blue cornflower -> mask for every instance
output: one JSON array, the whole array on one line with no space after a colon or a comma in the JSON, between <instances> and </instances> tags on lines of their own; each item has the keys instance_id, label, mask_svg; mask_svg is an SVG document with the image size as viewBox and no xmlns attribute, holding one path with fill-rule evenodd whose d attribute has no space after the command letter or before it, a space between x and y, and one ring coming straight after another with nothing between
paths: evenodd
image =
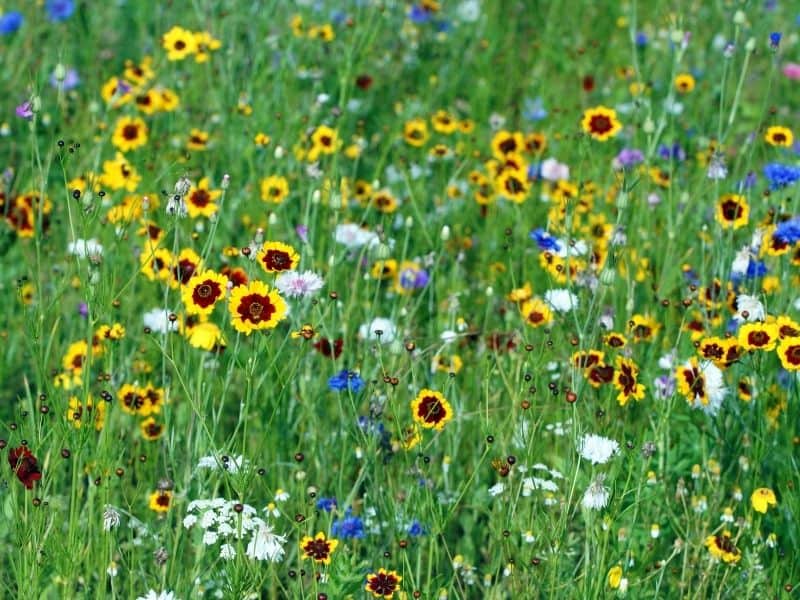
<instances>
[{"instance_id":1,"label":"blue cornflower","mask_svg":"<svg viewBox=\"0 0 800 600\"><path fill-rule=\"evenodd\" d=\"M316 505L317 510L323 510L326 512L330 512L334 510L338 506L337 501L335 497L326 498L322 497L317 500Z\"/></svg>"},{"instance_id":2,"label":"blue cornflower","mask_svg":"<svg viewBox=\"0 0 800 600\"><path fill-rule=\"evenodd\" d=\"M405 290L410 290L419 289L425 287L429 280L429 275L426 270L419 268L415 266L404 269L399 273L399 280L400 286Z\"/></svg>"},{"instance_id":3,"label":"blue cornflower","mask_svg":"<svg viewBox=\"0 0 800 600\"><path fill-rule=\"evenodd\" d=\"M349 390L354 393L358 393L364 387L365 383L364 381L357 373L344 369L328 379L328 383L329 389L333 391L340 391Z\"/></svg>"},{"instance_id":4,"label":"blue cornflower","mask_svg":"<svg viewBox=\"0 0 800 600\"><path fill-rule=\"evenodd\" d=\"M782 34L779 32L773 32L769 34L770 47L773 49L778 49L781 40Z\"/></svg>"},{"instance_id":5,"label":"blue cornflower","mask_svg":"<svg viewBox=\"0 0 800 600\"><path fill-rule=\"evenodd\" d=\"M24 18L22 14L16 11L11 11L0 16L0 35L8 35L17 31L22 25L24 21Z\"/></svg>"},{"instance_id":6,"label":"blue cornflower","mask_svg":"<svg viewBox=\"0 0 800 600\"><path fill-rule=\"evenodd\" d=\"M778 163L770 163L765 166L763 171L765 176L769 181L771 190L777 190L791 185L800 180L800 167Z\"/></svg>"},{"instance_id":7,"label":"blue cornflower","mask_svg":"<svg viewBox=\"0 0 800 600\"><path fill-rule=\"evenodd\" d=\"M659 146L658 151L659 157L665 160L675 160L681 162L686 159L686 154L682 147L678 143L674 143L671 147L663 144Z\"/></svg>"},{"instance_id":8,"label":"blue cornflower","mask_svg":"<svg viewBox=\"0 0 800 600\"><path fill-rule=\"evenodd\" d=\"M75 6L73 0L47 0L45 7L51 21L58 22L66 20L73 14Z\"/></svg>"},{"instance_id":9,"label":"blue cornflower","mask_svg":"<svg viewBox=\"0 0 800 600\"><path fill-rule=\"evenodd\" d=\"M637 47L642 48L646 46L648 42L648 38L646 34L642 32L638 32L635 36L635 44Z\"/></svg>"},{"instance_id":10,"label":"blue cornflower","mask_svg":"<svg viewBox=\"0 0 800 600\"><path fill-rule=\"evenodd\" d=\"M778 224L773 234L773 238L787 244L792 245L800 240L800 216L796 216L788 220Z\"/></svg>"},{"instance_id":11,"label":"blue cornflower","mask_svg":"<svg viewBox=\"0 0 800 600\"><path fill-rule=\"evenodd\" d=\"M418 5L412 5L408 13L408 18L414 23L419 24L423 24L428 22L431 19L430 12L423 7Z\"/></svg>"},{"instance_id":12,"label":"blue cornflower","mask_svg":"<svg viewBox=\"0 0 800 600\"><path fill-rule=\"evenodd\" d=\"M561 250L561 246L556 238L552 236L542 228L538 228L533 230L529 233L529 237L533 240L535 240L540 250L547 251L553 251L557 252Z\"/></svg>"},{"instance_id":13,"label":"blue cornflower","mask_svg":"<svg viewBox=\"0 0 800 600\"><path fill-rule=\"evenodd\" d=\"M352 509L348 508L345 512L344 518L335 520L332 525L331 531L333 536L344 539L361 539L365 537L364 523L360 518L352 515Z\"/></svg>"},{"instance_id":14,"label":"blue cornflower","mask_svg":"<svg viewBox=\"0 0 800 600\"><path fill-rule=\"evenodd\" d=\"M426 533L425 529L418 520L415 519L412 523L408 528L408 534L413 537L424 535Z\"/></svg>"},{"instance_id":15,"label":"blue cornflower","mask_svg":"<svg viewBox=\"0 0 800 600\"><path fill-rule=\"evenodd\" d=\"M548 113L544 106L542 98L540 96L533 99L529 98L525 98L523 102L523 107L522 114L525 119L536 122L545 119L548 115Z\"/></svg>"}]
</instances>

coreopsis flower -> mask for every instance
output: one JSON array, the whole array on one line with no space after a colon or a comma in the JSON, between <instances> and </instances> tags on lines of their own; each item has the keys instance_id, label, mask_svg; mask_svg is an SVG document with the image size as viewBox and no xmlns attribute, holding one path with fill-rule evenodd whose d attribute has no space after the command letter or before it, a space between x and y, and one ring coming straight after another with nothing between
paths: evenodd
<instances>
[{"instance_id":1,"label":"coreopsis flower","mask_svg":"<svg viewBox=\"0 0 800 600\"><path fill-rule=\"evenodd\" d=\"M105 422L106 406L106 402L95 403L90 394L83 403L77 396L71 396L69 400L68 407L66 411L66 418L75 428L80 429L85 422L91 423L96 431L102 431Z\"/></svg>"},{"instance_id":2,"label":"coreopsis flower","mask_svg":"<svg viewBox=\"0 0 800 600\"><path fill-rule=\"evenodd\" d=\"M536 327L545 326L551 323L553 319L553 314L548 304L539 298L535 297L522 303L520 311L525 321L529 326Z\"/></svg>"},{"instance_id":3,"label":"coreopsis flower","mask_svg":"<svg viewBox=\"0 0 800 600\"><path fill-rule=\"evenodd\" d=\"M716 415L721 406L727 391L725 387L722 372L715 364L710 361L700 362L693 356L689 361L677 369L675 375L677 383L678 392L685 396L687 400L692 407L701 409L708 414L712 416Z\"/></svg>"},{"instance_id":4,"label":"coreopsis flower","mask_svg":"<svg viewBox=\"0 0 800 600\"><path fill-rule=\"evenodd\" d=\"M222 190L215 190L209 189L209 177L203 177L196 186L192 186L186 194L184 200L189 217L196 218L201 216L209 217L215 214L219 208L215 201L222 195Z\"/></svg>"},{"instance_id":5,"label":"coreopsis flower","mask_svg":"<svg viewBox=\"0 0 800 600\"><path fill-rule=\"evenodd\" d=\"M777 505L777 500L773 491L768 488L757 488L751 496L751 505L753 509L760 513L766 513L769 507Z\"/></svg>"},{"instance_id":6,"label":"coreopsis flower","mask_svg":"<svg viewBox=\"0 0 800 600\"><path fill-rule=\"evenodd\" d=\"M173 495L172 490L158 490L150 494L148 504L150 509L158 513L166 513L170 508L172 503Z\"/></svg>"},{"instance_id":7,"label":"coreopsis flower","mask_svg":"<svg viewBox=\"0 0 800 600\"><path fill-rule=\"evenodd\" d=\"M741 553L731 538L731 534L727 531L723 531L721 535L711 535L706 538L705 544L711 555L716 558L721 560L726 563L731 564L737 563L741 557Z\"/></svg>"},{"instance_id":8,"label":"coreopsis flower","mask_svg":"<svg viewBox=\"0 0 800 600\"><path fill-rule=\"evenodd\" d=\"M138 148L147 144L148 134L148 128L144 121L138 117L120 117L117 121L112 138L112 144L119 150L124 153Z\"/></svg>"},{"instance_id":9,"label":"coreopsis flower","mask_svg":"<svg viewBox=\"0 0 800 600\"><path fill-rule=\"evenodd\" d=\"M33 489L35 483L42 479L42 474L38 464L38 460L26 446L20 446L10 450L8 456L8 461L12 470L20 481L28 490Z\"/></svg>"},{"instance_id":10,"label":"coreopsis flower","mask_svg":"<svg viewBox=\"0 0 800 600\"><path fill-rule=\"evenodd\" d=\"M195 58L195 63L204 63L208 61L210 57L210 53L219 49L222 45L220 41L212 36L210 32L204 31L193 33L196 47Z\"/></svg>"},{"instance_id":11,"label":"coreopsis flower","mask_svg":"<svg viewBox=\"0 0 800 600\"><path fill-rule=\"evenodd\" d=\"M748 351L757 350L770 351L774 349L779 338L778 326L774 323L745 323L740 327L737 338L739 344L743 349Z\"/></svg>"},{"instance_id":12,"label":"coreopsis flower","mask_svg":"<svg viewBox=\"0 0 800 600\"><path fill-rule=\"evenodd\" d=\"M182 60L197 51L197 42L193 33L178 26L174 26L162 36L162 46L167 52L167 60L174 61Z\"/></svg>"},{"instance_id":13,"label":"coreopsis flower","mask_svg":"<svg viewBox=\"0 0 800 600\"><path fill-rule=\"evenodd\" d=\"M331 561L331 556L337 547L339 542L335 539L330 539L322 532L318 532L315 537L306 536L301 539L300 544L300 548L303 552L302 559L312 559L315 563L328 565Z\"/></svg>"},{"instance_id":14,"label":"coreopsis flower","mask_svg":"<svg viewBox=\"0 0 800 600\"><path fill-rule=\"evenodd\" d=\"M444 427L453 417L453 409L449 403L440 392L435 391L428 389L422 389L411 403L411 410L414 421L424 428L430 429L431 428L441 431Z\"/></svg>"},{"instance_id":15,"label":"coreopsis flower","mask_svg":"<svg viewBox=\"0 0 800 600\"><path fill-rule=\"evenodd\" d=\"M395 570L389 571L380 567L376 572L369 573L366 578L365 590L369 592L376 598L382 598L385 600L389 600L393 598L394 594L400 590L400 585L402 578Z\"/></svg>"},{"instance_id":16,"label":"coreopsis flower","mask_svg":"<svg viewBox=\"0 0 800 600\"><path fill-rule=\"evenodd\" d=\"M208 132L195 128L190 130L186 145L187 150L194 151L203 151L207 149L209 138Z\"/></svg>"},{"instance_id":17,"label":"coreopsis flower","mask_svg":"<svg viewBox=\"0 0 800 600\"><path fill-rule=\"evenodd\" d=\"M213 271L208 270L201 273L193 275L181 290L181 295L187 314L206 316L211 314L216 303L224 300L227 288L228 280L224 275L218 274Z\"/></svg>"},{"instance_id":18,"label":"coreopsis flower","mask_svg":"<svg viewBox=\"0 0 800 600\"><path fill-rule=\"evenodd\" d=\"M124 189L130 192L134 192L142 178L136 170L127 160L122 153L118 152L113 160L103 162L103 172L99 178L99 182L104 186L114 191Z\"/></svg>"},{"instance_id":19,"label":"coreopsis flower","mask_svg":"<svg viewBox=\"0 0 800 600\"><path fill-rule=\"evenodd\" d=\"M318 160L321 155L329 155L335 153L341 143L335 130L325 125L321 125L315 129L310 138L312 146L305 158L310 162L314 162Z\"/></svg>"},{"instance_id":20,"label":"coreopsis flower","mask_svg":"<svg viewBox=\"0 0 800 600\"><path fill-rule=\"evenodd\" d=\"M421 147L426 143L429 137L427 122L423 119L413 119L406 122L403 129L403 137L406 143L415 147Z\"/></svg>"},{"instance_id":21,"label":"coreopsis flower","mask_svg":"<svg viewBox=\"0 0 800 600\"><path fill-rule=\"evenodd\" d=\"M493 137L491 141L491 146L492 152L495 158L502 161L507 155L518 153L525 149L525 141L521 132L515 131L499 130Z\"/></svg>"},{"instance_id":22,"label":"coreopsis flower","mask_svg":"<svg viewBox=\"0 0 800 600\"><path fill-rule=\"evenodd\" d=\"M777 348L777 353L784 369L788 371L795 371L800 370L800 335L793 337L787 337L781 340Z\"/></svg>"},{"instance_id":23,"label":"coreopsis flower","mask_svg":"<svg viewBox=\"0 0 800 600\"><path fill-rule=\"evenodd\" d=\"M593 464L604 464L614 456L619 453L620 448L618 442L608 438L594 434L585 434L581 439L578 445L578 452L584 459L589 461Z\"/></svg>"},{"instance_id":24,"label":"coreopsis flower","mask_svg":"<svg viewBox=\"0 0 800 600\"><path fill-rule=\"evenodd\" d=\"M681 93L688 93L692 91L695 87L695 79L691 74L683 73L676 76L674 84L677 91Z\"/></svg>"},{"instance_id":25,"label":"coreopsis flower","mask_svg":"<svg viewBox=\"0 0 800 600\"><path fill-rule=\"evenodd\" d=\"M256 260L265 272L270 273L277 273L294 270L298 265L300 261L300 256L292 246L276 241L265 241L256 254Z\"/></svg>"},{"instance_id":26,"label":"coreopsis flower","mask_svg":"<svg viewBox=\"0 0 800 600\"><path fill-rule=\"evenodd\" d=\"M595 140L604 142L618 134L622 130L622 125L618 119L615 110L602 106L599 106L585 110L583 116L581 123L582 129Z\"/></svg>"},{"instance_id":27,"label":"coreopsis flower","mask_svg":"<svg viewBox=\"0 0 800 600\"><path fill-rule=\"evenodd\" d=\"M793 132L788 128L781 126L770 126L767 130L764 136L765 141L772 146L791 147L794 142Z\"/></svg>"},{"instance_id":28,"label":"coreopsis flower","mask_svg":"<svg viewBox=\"0 0 800 600\"><path fill-rule=\"evenodd\" d=\"M140 423L140 431L144 439L148 441L154 441L160 438L165 430L165 426L161 423L157 422L153 417L149 417Z\"/></svg>"},{"instance_id":29,"label":"coreopsis flower","mask_svg":"<svg viewBox=\"0 0 800 600\"><path fill-rule=\"evenodd\" d=\"M749 204L744 196L737 194L726 194L721 197L717 204L716 219L723 229L738 229L747 225L749 218Z\"/></svg>"},{"instance_id":30,"label":"coreopsis flower","mask_svg":"<svg viewBox=\"0 0 800 600\"><path fill-rule=\"evenodd\" d=\"M272 290L265 283L258 281L253 281L246 285L241 285L233 288L230 295L229 310L233 327L238 331L247 335L256 330L272 329L287 316L288 308L285 301L276 290Z\"/></svg>"},{"instance_id":31,"label":"coreopsis flower","mask_svg":"<svg viewBox=\"0 0 800 600\"><path fill-rule=\"evenodd\" d=\"M282 176L270 176L261 180L260 185L260 193L262 201L274 204L281 204L285 200L289 193L289 189L288 180Z\"/></svg>"},{"instance_id":32,"label":"coreopsis flower","mask_svg":"<svg viewBox=\"0 0 800 600\"><path fill-rule=\"evenodd\" d=\"M638 381L639 370L637 365L632 361L621 356L617 356L616 365L613 382L614 387L619 391L617 398L620 406L625 406L630 399L640 400L644 398L645 392L645 388L643 384Z\"/></svg>"}]
</instances>

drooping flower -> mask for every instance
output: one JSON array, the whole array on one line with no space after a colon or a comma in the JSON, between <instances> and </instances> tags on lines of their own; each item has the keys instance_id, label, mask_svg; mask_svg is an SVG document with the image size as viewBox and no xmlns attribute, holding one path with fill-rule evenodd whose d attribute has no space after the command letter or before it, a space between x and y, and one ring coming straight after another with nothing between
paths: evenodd
<instances>
[{"instance_id":1,"label":"drooping flower","mask_svg":"<svg viewBox=\"0 0 800 600\"><path fill-rule=\"evenodd\" d=\"M33 489L35 483L42 479L42 474L39 468L37 459L25 445L10 449L8 456L8 461L11 468L15 473L17 477L28 490Z\"/></svg>"},{"instance_id":2,"label":"drooping flower","mask_svg":"<svg viewBox=\"0 0 800 600\"><path fill-rule=\"evenodd\" d=\"M721 560L726 563L731 564L737 563L741 557L741 553L731 538L731 534L727 531L723 531L721 535L711 535L706 538L705 544L711 555L716 558Z\"/></svg>"},{"instance_id":3,"label":"drooping flower","mask_svg":"<svg viewBox=\"0 0 800 600\"><path fill-rule=\"evenodd\" d=\"M760 513L766 513L770 506L777 506L777 500L774 492L768 488L759 488L755 490L751 496L751 505L753 509Z\"/></svg>"}]
</instances>

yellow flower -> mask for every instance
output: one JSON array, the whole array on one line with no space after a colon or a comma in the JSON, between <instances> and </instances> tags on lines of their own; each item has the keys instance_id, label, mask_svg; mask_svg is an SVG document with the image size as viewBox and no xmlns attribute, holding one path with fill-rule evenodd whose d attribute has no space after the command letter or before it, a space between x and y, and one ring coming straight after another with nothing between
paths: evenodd
<instances>
[{"instance_id":1,"label":"yellow flower","mask_svg":"<svg viewBox=\"0 0 800 600\"><path fill-rule=\"evenodd\" d=\"M512 132L505 130L499 130L493 137L491 141L491 146L494 157L502 161L507 155L517 153L524 149L525 145L524 139L521 133L516 131Z\"/></svg>"},{"instance_id":2,"label":"yellow flower","mask_svg":"<svg viewBox=\"0 0 800 600\"><path fill-rule=\"evenodd\" d=\"M228 279L222 275L209 270L202 273L193 275L181 290L181 295L187 314L205 316L211 314L216 303L224 299L227 289Z\"/></svg>"},{"instance_id":3,"label":"yellow flower","mask_svg":"<svg viewBox=\"0 0 800 600\"><path fill-rule=\"evenodd\" d=\"M773 491L768 488L757 488L751 496L751 504L754 510L760 513L766 513L769 507L777 505L777 500Z\"/></svg>"},{"instance_id":4,"label":"yellow flower","mask_svg":"<svg viewBox=\"0 0 800 600\"><path fill-rule=\"evenodd\" d=\"M695 87L695 79L691 74L683 73L676 76L675 81L675 86L678 92L683 93L688 93L692 91Z\"/></svg>"},{"instance_id":5,"label":"yellow flower","mask_svg":"<svg viewBox=\"0 0 800 600\"><path fill-rule=\"evenodd\" d=\"M764 138L767 143L772 146L791 147L793 144L794 140L792 131L788 128L781 126L772 126L768 128Z\"/></svg>"},{"instance_id":6,"label":"yellow flower","mask_svg":"<svg viewBox=\"0 0 800 600\"><path fill-rule=\"evenodd\" d=\"M127 160L122 153L118 152L113 160L103 162L103 172L99 179L100 183L113 191L125 189L129 192L134 192L140 182L141 178L137 171Z\"/></svg>"},{"instance_id":7,"label":"yellow flower","mask_svg":"<svg viewBox=\"0 0 800 600\"><path fill-rule=\"evenodd\" d=\"M335 153L339 145L338 133L333 129L325 125L321 125L315 129L311 136L312 148L308 151L307 160L310 162L315 162L321 154L329 155Z\"/></svg>"},{"instance_id":8,"label":"yellow flower","mask_svg":"<svg viewBox=\"0 0 800 600\"><path fill-rule=\"evenodd\" d=\"M93 424L96 431L101 431L104 425L106 410L106 403L103 401L98 404L95 404L90 394L84 403L77 396L71 396L69 400L68 408L66 412L66 418L75 428L80 429L83 423L89 420L93 420Z\"/></svg>"},{"instance_id":9,"label":"yellow flower","mask_svg":"<svg viewBox=\"0 0 800 600\"><path fill-rule=\"evenodd\" d=\"M254 144L258 146L262 147L266 146L270 144L271 140L270 136L262 132L260 132L255 135L254 140Z\"/></svg>"},{"instance_id":10,"label":"yellow flower","mask_svg":"<svg viewBox=\"0 0 800 600\"><path fill-rule=\"evenodd\" d=\"M495 179L495 189L496 193L517 204L521 204L527 200L530 189L530 185L527 180L527 173L521 169L506 169Z\"/></svg>"},{"instance_id":11,"label":"yellow flower","mask_svg":"<svg viewBox=\"0 0 800 600\"><path fill-rule=\"evenodd\" d=\"M168 511L172 503L173 493L169 490L159 490L152 493L149 497L149 508L158 513L164 513Z\"/></svg>"},{"instance_id":12,"label":"yellow flower","mask_svg":"<svg viewBox=\"0 0 800 600\"><path fill-rule=\"evenodd\" d=\"M533 298L524 302L519 310L529 326L536 327L547 325L552 322L553 318L552 312L547 303L538 298Z\"/></svg>"},{"instance_id":13,"label":"yellow flower","mask_svg":"<svg viewBox=\"0 0 800 600\"><path fill-rule=\"evenodd\" d=\"M225 346L225 342L219 327L213 323L206 322L196 324L187 335L189 344L193 347L207 351L221 351Z\"/></svg>"},{"instance_id":14,"label":"yellow flower","mask_svg":"<svg viewBox=\"0 0 800 600\"><path fill-rule=\"evenodd\" d=\"M147 143L148 128L142 119L137 117L122 117L117 121L112 140L112 144L123 153L141 147Z\"/></svg>"},{"instance_id":15,"label":"yellow flower","mask_svg":"<svg viewBox=\"0 0 800 600\"><path fill-rule=\"evenodd\" d=\"M777 352L782 365L788 371L796 371L800 370L800 337L787 337L782 339L777 348Z\"/></svg>"},{"instance_id":16,"label":"yellow flower","mask_svg":"<svg viewBox=\"0 0 800 600\"><path fill-rule=\"evenodd\" d=\"M215 38L208 32L203 31L201 32L195 32L193 35L196 47L195 59L196 63L202 63L207 62L210 56L210 52L217 50L221 47L221 42Z\"/></svg>"},{"instance_id":17,"label":"yellow flower","mask_svg":"<svg viewBox=\"0 0 800 600\"><path fill-rule=\"evenodd\" d=\"M222 194L222 190L213 190L209 189L209 178L205 177L199 181L198 186L192 186L186 196L186 205L189 216L193 218L202 216L209 217L217 212L218 208L216 201Z\"/></svg>"},{"instance_id":18,"label":"yellow flower","mask_svg":"<svg viewBox=\"0 0 800 600\"><path fill-rule=\"evenodd\" d=\"M178 26L174 26L166 33L162 37L162 46L167 52L167 60L174 61L182 60L193 53L197 52L197 42L193 33Z\"/></svg>"},{"instance_id":19,"label":"yellow flower","mask_svg":"<svg viewBox=\"0 0 800 600\"><path fill-rule=\"evenodd\" d=\"M338 545L338 541L334 539L328 539L323 532L318 532L315 537L305 536L300 540L300 548L303 552L303 559L311 558L315 563L328 565L331 561L331 556Z\"/></svg>"},{"instance_id":20,"label":"yellow flower","mask_svg":"<svg viewBox=\"0 0 800 600\"><path fill-rule=\"evenodd\" d=\"M779 335L777 323L761 323L755 322L753 323L746 323L741 326L738 333L738 344L745 350L761 350L770 351L775 348Z\"/></svg>"},{"instance_id":21,"label":"yellow flower","mask_svg":"<svg viewBox=\"0 0 800 600\"><path fill-rule=\"evenodd\" d=\"M609 570L607 576L607 582L608 586L612 589L618 589L622 578L623 571L620 565L616 565Z\"/></svg>"},{"instance_id":22,"label":"yellow flower","mask_svg":"<svg viewBox=\"0 0 800 600\"><path fill-rule=\"evenodd\" d=\"M612 109L602 106L598 106L586 110L583 115L581 125L585 133L586 133L596 140L604 142L611 138L616 136L622 129L622 125L617 118L616 112Z\"/></svg>"},{"instance_id":23,"label":"yellow flower","mask_svg":"<svg viewBox=\"0 0 800 600\"><path fill-rule=\"evenodd\" d=\"M149 417L140 423L140 430L145 440L152 441L158 439L163 433L165 428L163 424L159 423L152 417Z\"/></svg>"},{"instance_id":24,"label":"yellow flower","mask_svg":"<svg viewBox=\"0 0 800 600\"><path fill-rule=\"evenodd\" d=\"M289 193L289 189L288 180L282 176L270 176L261 180L260 187L261 197L262 201L275 204L280 204L285 200Z\"/></svg>"},{"instance_id":25,"label":"yellow flower","mask_svg":"<svg viewBox=\"0 0 800 600\"><path fill-rule=\"evenodd\" d=\"M271 289L261 281L253 281L246 285L240 285L233 288L229 303L229 310L233 327L238 331L247 335L256 330L269 329L273 328L286 317L288 308L284 300L277 291Z\"/></svg>"},{"instance_id":26,"label":"yellow flower","mask_svg":"<svg viewBox=\"0 0 800 600\"><path fill-rule=\"evenodd\" d=\"M749 206L745 197L737 194L726 194L721 197L717 203L716 220L724 229L732 228L737 229L747 225L749 217Z\"/></svg>"},{"instance_id":27,"label":"yellow flower","mask_svg":"<svg viewBox=\"0 0 800 600\"><path fill-rule=\"evenodd\" d=\"M442 110L438 110L431 118L431 120L434 130L440 133L447 135L451 134L458 129L458 122L449 112Z\"/></svg>"},{"instance_id":28,"label":"yellow flower","mask_svg":"<svg viewBox=\"0 0 800 600\"><path fill-rule=\"evenodd\" d=\"M265 241L256 255L256 259L260 266L268 273L279 273L285 271L294 270L298 266L300 259L299 255L292 246L280 242L272 241Z\"/></svg>"},{"instance_id":29,"label":"yellow flower","mask_svg":"<svg viewBox=\"0 0 800 600\"><path fill-rule=\"evenodd\" d=\"M706 538L705 544L711 555L721 560L726 563L733 564L737 563L741 559L741 554L739 550L731 539L731 533L725 530L721 535L711 535Z\"/></svg>"},{"instance_id":30,"label":"yellow flower","mask_svg":"<svg viewBox=\"0 0 800 600\"><path fill-rule=\"evenodd\" d=\"M199 129L193 128L190 132L186 146L188 150L199 151L206 150L209 137L208 133Z\"/></svg>"},{"instance_id":31,"label":"yellow flower","mask_svg":"<svg viewBox=\"0 0 800 600\"><path fill-rule=\"evenodd\" d=\"M453 411L451 406L441 393L428 389L422 389L417 396L411 403L411 410L414 421L424 428L433 428L440 432L444 427L453 417Z\"/></svg>"}]
</instances>

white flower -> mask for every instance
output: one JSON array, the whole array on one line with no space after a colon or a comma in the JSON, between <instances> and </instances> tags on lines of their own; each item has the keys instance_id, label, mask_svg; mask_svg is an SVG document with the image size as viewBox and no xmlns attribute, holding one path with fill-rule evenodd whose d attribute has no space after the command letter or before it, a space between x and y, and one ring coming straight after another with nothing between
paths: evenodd
<instances>
[{"instance_id":1,"label":"white flower","mask_svg":"<svg viewBox=\"0 0 800 600\"><path fill-rule=\"evenodd\" d=\"M215 545L218 539L218 535L215 531L207 530L204 534L202 540L205 545Z\"/></svg>"},{"instance_id":2,"label":"white flower","mask_svg":"<svg viewBox=\"0 0 800 600\"><path fill-rule=\"evenodd\" d=\"M250 462L241 455L235 456L224 455L220 456L211 455L200 458L197 465L197 469L204 469L217 470L220 466L225 470L231 473L235 474L243 467L249 466Z\"/></svg>"},{"instance_id":3,"label":"white flower","mask_svg":"<svg viewBox=\"0 0 800 600\"><path fill-rule=\"evenodd\" d=\"M582 501L582 506L587 509L592 510L599 510L606 507L610 499L610 490L603 484L605 477L604 475L599 475L592 484L588 487L583 496Z\"/></svg>"},{"instance_id":4,"label":"white flower","mask_svg":"<svg viewBox=\"0 0 800 600\"><path fill-rule=\"evenodd\" d=\"M544 297L545 302L554 310L558 312L565 313L577 308L578 306L578 297L567 289L553 289L545 292Z\"/></svg>"},{"instance_id":5,"label":"white flower","mask_svg":"<svg viewBox=\"0 0 800 600\"><path fill-rule=\"evenodd\" d=\"M605 464L612 457L619 452L619 444L614 440L593 434L586 434L580 441L578 447L578 452L585 460L589 460L593 464Z\"/></svg>"},{"instance_id":6,"label":"white flower","mask_svg":"<svg viewBox=\"0 0 800 600\"><path fill-rule=\"evenodd\" d=\"M103 527L104 531L109 531L116 527L120 524L120 516L117 510L113 507L107 504L104 509L103 516Z\"/></svg>"},{"instance_id":7,"label":"white flower","mask_svg":"<svg viewBox=\"0 0 800 600\"><path fill-rule=\"evenodd\" d=\"M177 331L178 327L177 319L174 321L170 321L169 317L172 311L165 309L156 308L144 313L143 318L144 326L148 328L155 333L166 333L172 331Z\"/></svg>"},{"instance_id":8,"label":"white flower","mask_svg":"<svg viewBox=\"0 0 800 600\"><path fill-rule=\"evenodd\" d=\"M368 231L355 224L349 223L337 225L335 232L335 241L344 245L349 249L356 249L366 245L369 246L379 243L379 237L373 232Z\"/></svg>"},{"instance_id":9,"label":"white flower","mask_svg":"<svg viewBox=\"0 0 800 600\"><path fill-rule=\"evenodd\" d=\"M522 480L522 496L529 497L534 490L543 490L551 492L558 492L558 487L556 483L552 481L535 477L529 477Z\"/></svg>"},{"instance_id":10,"label":"white flower","mask_svg":"<svg viewBox=\"0 0 800 600\"><path fill-rule=\"evenodd\" d=\"M186 516L183 520L183 526L188 529L192 527L193 525L197 523L198 519L196 515L191 515L191 514Z\"/></svg>"},{"instance_id":11,"label":"white flower","mask_svg":"<svg viewBox=\"0 0 800 600\"><path fill-rule=\"evenodd\" d=\"M765 318L765 310L763 304L754 296L745 294L741 294L735 297L735 305L737 310L733 318L739 322L746 321L750 322L757 321L763 321Z\"/></svg>"},{"instance_id":12,"label":"white flower","mask_svg":"<svg viewBox=\"0 0 800 600\"><path fill-rule=\"evenodd\" d=\"M559 163L556 159L551 157L544 160L541 165L541 174L542 178L550 181L567 180L569 179L569 166L565 164Z\"/></svg>"},{"instance_id":13,"label":"white flower","mask_svg":"<svg viewBox=\"0 0 800 600\"><path fill-rule=\"evenodd\" d=\"M165 591L157 592L153 590L149 590L145 596L141 596L136 599L139 600L177 600L173 592Z\"/></svg>"},{"instance_id":14,"label":"white flower","mask_svg":"<svg viewBox=\"0 0 800 600\"><path fill-rule=\"evenodd\" d=\"M443 343L448 344L452 343L452 342L456 341L457 337L458 337L457 333L451 330L445 330L440 334L440 338Z\"/></svg>"},{"instance_id":15,"label":"white flower","mask_svg":"<svg viewBox=\"0 0 800 600\"><path fill-rule=\"evenodd\" d=\"M731 268L731 275L737 275L741 276L746 274L751 260L751 252L749 246L744 246L735 255Z\"/></svg>"},{"instance_id":16,"label":"white flower","mask_svg":"<svg viewBox=\"0 0 800 600\"><path fill-rule=\"evenodd\" d=\"M117 576L118 572L118 566L116 562L112 560L106 570L107 574L112 578Z\"/></svg>"},{"instance_id":17,"label":"white flower","mask_svg":"<svg viewBox=\"0 0 800 600\"><path fill-rule=\"evenodd\" d=\"M294 271L289 271L280 274L275 281L275 285L282 294L291 297L306 297L317 293L323 287L324 283L323 278L311 271L306 271L302 273Z\"/></svg>"},{"instance_id":18,"label":"white flower","mask_svg":"<svg viewBox=\"0 0 800 600\"><path fill-rule=\"evenodd\" d=\"M391 320L381 317L377 317L368 323L362 324L359 329L359 337L372 341L377 340L385 344L391 343L395 340L397 333L396 327Z\"/></svg>"},{"instance_id":19,"label":"white flower","mask_svg":"<svg viewBox=\"0 0 800 600\"><path fill-rule=\"evenodd\" d=\"M495 497L503 493L505 486L504 482L499 482L491 487L490 487L488 491L491 496Z\"/></svg>"},{"instance_id":20,"label":"white flower","mask_svg":"<svg viewBox=\"0 0 800 600\"><path fill-rule=\"evenodd\" d=\"M476 22L480 16L480 4L478 0L465 0L457 7L456 12L457 16L464 22Z\"/></svg>"},{"instance_id":21,"label":"white flower","mask_svg":"<svg viewBox=\"0 0 800 600\"><path fill-rule=\"evenodd\" d=\"M270 526L264 522L255 533L247 546L246 553L248 557L258 560L268 560L271 562L279 562L283 558L285 551L283 547L287 540L284 536L274 534Z\"/></svg>"},{"instance_id":22,"label":"white flower","mask_svg":"<svg viewBox=\"0 0 800 600\"><path fill-rule=\"evenodd\" d=\"M531 530L527 530L522 534L523 540L526 543L533 543L536 539Z\"/></svg>"},{"instance_id":23,"label":"white flower","mask_svg":"<svg viewBox=\"0 0 800 600\"><path fill-rule=\"evenodd\" d=\"M228 544L222 544L220 548L220 557L224 560L232 560L236 555L236 550L232 545Z\"/></svg>"},{"instance_id":24,"label":"white flower","mask_svg":"<svg viewBox=\"0 0 800 600\"><path fill-rule=\"evenodd\" d=\"M727 391L725 387L722 371L710 361L703 361L698 365L698 370L703 378L705 395L696 394L691 404L694 408L701 409L707 414L714 417L718 412L721 406ZM692 368L691 363L686 363L687 368Z\"/></svg>"},{"instance_id":25,"label":"white flower","mask_svg":"<svg viewBox=\"0 0 800 600\"><path fill-rule=\"evenodd\" d=\"M88 240L80 239L74 241L68 244L68 253L80 258L99 257L103 255L103 246L95 239L93 238Z\"/></svg>"},{"instance_id":26,"label":"white flower","mask_svg":"<svg viewBox=\"0 0 800 600\"><path fill-rule=\"evenodd\" d=\"M276 502L280 502L288 500L290 497L289 493L284 490L279 488L276 492L274 498Z\"/></svg>"}]
</instances>

